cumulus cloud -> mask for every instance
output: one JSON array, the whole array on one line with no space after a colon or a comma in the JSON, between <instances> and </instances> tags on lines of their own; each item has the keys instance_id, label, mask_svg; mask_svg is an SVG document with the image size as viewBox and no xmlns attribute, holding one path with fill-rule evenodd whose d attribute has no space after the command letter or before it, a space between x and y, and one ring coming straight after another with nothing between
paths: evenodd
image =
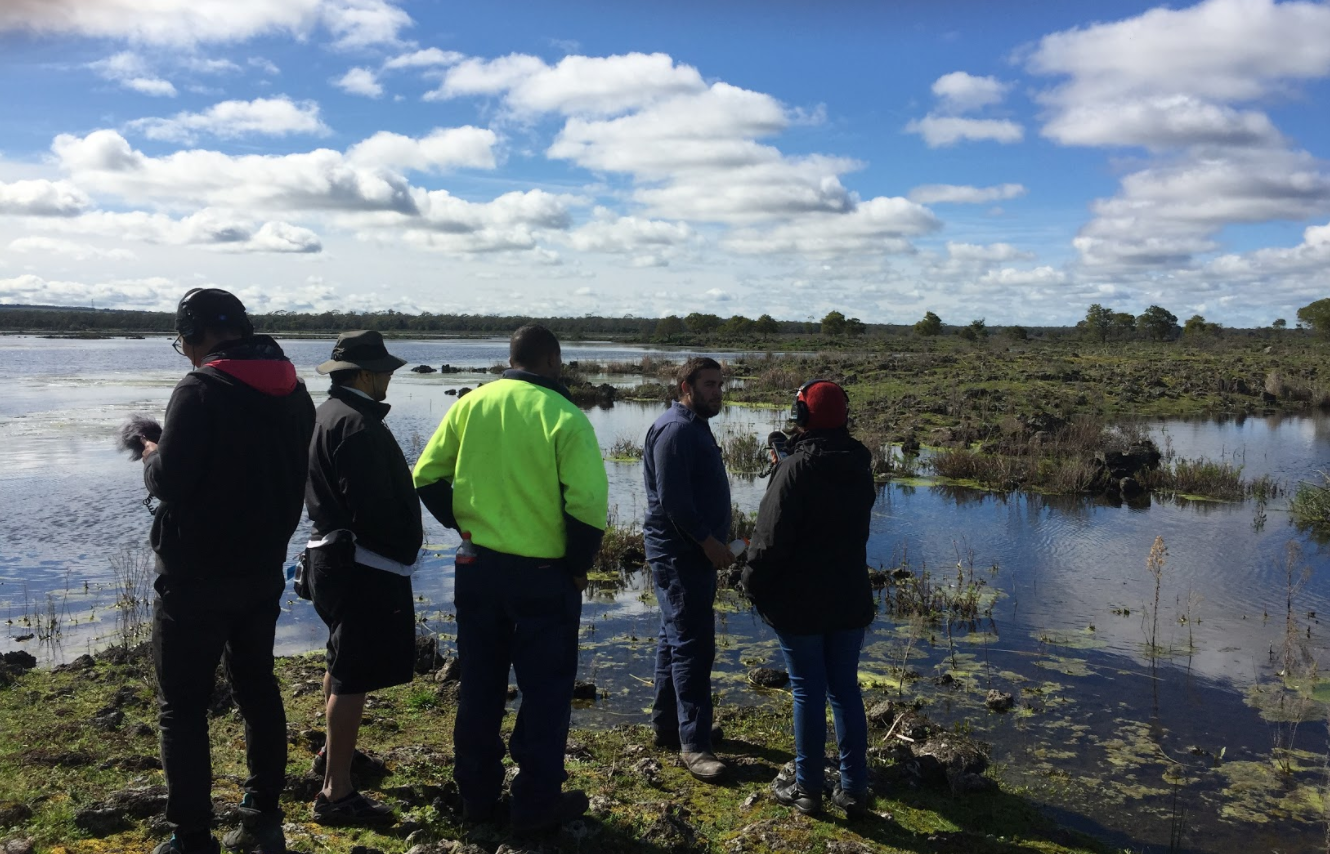
<instances>
[{"instance_id":1,"label":"cumulus cloud","mask_svg":"<svg viewBox=\"0 0 1330 854\"><path fill-rule=\"evenodd\" d=\"M363 67L354 67L347 71L343 76L332 81L333 85L350 94L356 94L374 98L380 97L384 91L383 87L378 81L376 73L371 69Z\"/></svg>"},{"instance_id":2,"label":"cumulus cloud","mask_svg":"<svg viewBox=\"0 0 1330 854\"><path fill-rule=\"evenodd\" d=\"M859 204L852 210L842 214L826 213L801 217L795 222L762 231L751 229L737 231L723 239L723 246L742 254L797 253L815 255L907 253L914 250L907 238L929 233L941 227L941 222L927 208L902 198L879 197Z\"/></svg>"},{"instance_id":3,"label":"cumulus cloud","mask_svg":"<svg viewBox=\"0 0 1330 854\"><path fill-rule=\"evenodd\" d=\"M125 88L152 96L174 97L178 94L175 86L167 80L157 76L140 55L131 51L125 51L113 55L105 59L90 63L88 67L104 79L117 83Z\"/></svg>"},{"instance_id":4,"label":"cumulus cloud","mask_svg":"<svg viewBox=\"0 0 1330 854\"><path fill-rule=\"evenodd\" d=\"M642 266L639 261L651 261L647 266L665 266L668 262L665 252L695 239L696 234L693 228L685 223L654 220L631 216L617 217L605 209L598 209L594 220L568 233L566 239L568 244L576 250L618 254L651 253L638 255L633 261L635 266Z\"/></svg>"},{"instance_id":5,"label":"cumulus cloud","mask_svg":"<svg viewBox=\"0 0 1330 854\"><path fill-rule=\"evenodd\" d=\"M36 253L68 257L78 261L93 259L123 261L134 260L138 257L131 251L124 249L104 249L87 244L55 238L36 236L14 239L8 246L8 251L21 254Z\"/></svg>"},{"instance_id":6,"label":"cumulus cloud","mask_svg":"<svg viewBox=\"0 0 1330 854\"><path fill-rule=\"evenodd\" d=\"M993 141L1006 144L1020 142L1024 135L1023 127L1015 121L1003 119L980 119L951 116L938 116L930 114L921 119L909 121L905 132L919 134L928 146L933 148L950 146L962 141Z\"/></svg>"},{"instance_id":7,"label":"cumulus cloud","mask_svg":"<svg viewBox=\"0 0 1330 854\"><path fill-rule=\"evenodd\" d=\"M275 33L305 36L321 24L334 36L336 47L349 48L398 43L398 32L412 23L406 12L385 0L155 0L150 4L135 0L8 0L0 6L0 32L17 30L46 35L70 35L97 38L127 39L145 43L177 46L213 42L232 42Z\"/></svg>"},{"instance_id":8,"label":"cumulus cloud","mask_svg":"<svg viewBox=\"0 0 1330 854\"><path fill-rule=\"evenodd\" d=\"M84 306L94 303L102 308L133 308L151 310L167 310L176 304L184 288L172 280L163 277L113 279L95 283L50 279L31 274L26 274L11 278L0 278L0 304L34 304Z\"/></svg>"},{"instance_id":9,"label":"cumulus cloud","mask_svg":"<svg viewBox=\"0 0 1330 854\"><path fill-rule=\"evenodd\" d=\"M8 183L0 182L0 215L20 215L50 217L64 217L76 215L89 207L91 203L87 195L75 185L65 181L38 180L24 180Z\"/></svg>"},{"instance_id":10,"label":"cumulus cloud","mask_svg":"<svg viewBox=\"0 0 1330 854\"><path fill-rule=\"evenodd\" d=\"M170 118L146 118L129 122L130 127L142 131L149 139L192 143L202 134L228 139L254 135L283 136L294 134L326 135L332 131L321 121L319 105L312 101L294 102L285 96L247 101L234 100L221 102L200 113L181 112Z\"/></svg>"},{"instance_id":11,"label":"cumulus cloud","mask_svg":"<svg viewBox=\"0 0 1330 854\"><path fill-rule=\"evenodd\" d=\"M1131 145L1154 149L1175 148L1196 145L1230 145L1243 146L1276 145L1282 137L1265 114L1254 110L1240 110L1199 100L1185 93L1133 100L1075 105L1058 112L1042 129L1043 135L1065 145L1103 146Z\"/></svg>"},{"instance_id":12,"label":"cumulus cloud","mask_svg":"<svg viewBox=\"0 0 1330 854\"><path fill-rule=\"evenodd\" d=\"M1002 82L991 76L983 77L974 76L962 71L958 71L944 75L936 80L932 87L932 92L940 101L939 107L948 112L960 113L999 103L1003 100L1010 84Z\"/></svg>"},{"instance_id":13,"label":"cumulus cloud","mask_svg":"<svg viewBox=\"0 0 1330 854\"><path fill-rule=\"evenodd\" d=\"M1027 190L1022 184L1007 183L988 187L977 187L965 185L936 184L922 185L911 190L908 196L910 200L924 205L942 203L967 204L983 204L1025 196Z\"/></svg>"},{"instance_id":14,"label":"cumulus cloud","mask_svg":"<svg viewBox=\"0 0 1330 854\"><path fill-rule=\"evenodd\" d=\"M451 98L468 95L502 95L507 106L518 112L553 112L565 114L604 116L617 114L677 95L702 92L708 87L694 67L675 63L668 54L630 54L605 57L567 56L552 67L534 56L515 54L491 60L473 58L460 61L448 70L439 88L426 99Z\"/></svg>"},{"instance_id":15,"label":"cumulus cloud","mask_svg":"<svg viewBox=\"0 0 1330 854\"><path fill-rule=\"evenodd\" d=\"M413 138L390 132L382 131L348 149L346 155L347 161L358 166L424 172L437 172L460 167L492 169L496 166L494 149L499 139L494 131L470 126L456 128L436 129L425 137Z\"/></svg>"},{"instance_id":16,"label":"cumulus cloud","mask_svg":"<svg viewBox=\"0 0 1330 854\"><path fill-rule=\"evenodd\" d=\"M75 217L41 224L46 229L68 234L87 235L165 245L206 247L231 252L311 253L321 251L322 245L318 236L309 229L278 221L270 221L257 224L248 218L223 210L208 208L178 219L163 214L140 211L91 211Z\"/></svg>"},{"instance_id":17,"label":"cumulus cloud","mask_svg":"<svg viewBox=\"0 0 1330 854\"><path fill-rule=\"evenodd\" d=\"M395 70L409 68L425 68L444 67L457 64L466 57L457 51L445 51L433 47L402 54L391 58L384 62L382 68L386 70Z\"/></svg>"}]
</instances>

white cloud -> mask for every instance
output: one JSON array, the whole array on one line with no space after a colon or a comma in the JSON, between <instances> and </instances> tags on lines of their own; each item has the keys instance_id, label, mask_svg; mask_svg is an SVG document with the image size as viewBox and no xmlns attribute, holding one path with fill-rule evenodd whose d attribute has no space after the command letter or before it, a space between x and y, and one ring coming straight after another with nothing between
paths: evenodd
<instances>
[{"instance_id":1,"label":"white cloud","mask_svg":"<svg viewBox=\"0 0 1330 854\"><path fill-rule=\"evenodd\" d=\"M242 70L238 64L228 59L221 59L192 56L184 59L182 63L185 68L193 72L203 74L223 74L236 73Z\"/></svg>"},{"instance_id":2,"label":"white cloud","mask_svg":"<svg viewBox=\"0 0 1330 854\"><path fill-rule=\"evenodd\" d=\"M175 97L177 93L176 87L168 81L155 75L141 56L131 51L123 51L105 59L90 63L88 67L103 78L117 83L126 88L151 96Z\"/></svg>"},{"instance_id":3,"label":"white cloud","mask_svg":"<svg viewBox=\"0 0 1330 854\"><path fill-rule=\"evenodd\" d=\"M158 277L139 279L114 279L93 284L71 281L47 279L33 274L25 274L12 278L0 279L0 304L36 304L78 306L96 305L101 308L133 308L153 310L167 310L177 302L186 288L169 279Z\"/></svg>"},{"instance_id":4,"label":"white cloud","mask_svg":"<svg viewBox=\"0 0 1330 854\"><path fill-rule=\"evenodd\" d=\"M1002 102L1011 84L1002 82L991 76L983 77L974 76L958 70L936 79L931 89L941 102L939 106L946 111L956 113L965 112Z\"/></svg>"},{"instance_id":5,"label":"white cloud","mask_svg":"<svg viewBox=\"0 0 1330 854\"><path fill-rule=\"evenodd\" d=\"M37 179L6 183L0 182L0 215L18 215L63 217L76 215L89 207L91 203L85 192L69 182Z\"/></svg>"},{"instance_id":6,"label":"white cloud","mask_svg":"<svg viewBox=\"0 0 1330 854\"><path fill-rule=\"evenodd\" d=\"M399 55L384 62L382 68L386 70L394 70L406 68L420 68L443 67L457 64L465 59L465 55L455 51L446 51L432 47Z\"/></svg>"},{"instance_id":7,"label":"white cloud","mask_svg":"<svg viewBox=\"0 0 1330 854\"><path fill-rule=\"evenodd\" d=\"M964 140L973 141L989 140L1007 144L1020 142L1024 135L1023 127L1015 121L1002 119L979 119L950 116L938 116L931 114L921 119L910 121L905 128L906 132L918 134L923 137L927 145L932 148L949 146Z\"/></svg>"},{"instance_id":8,"label":"white cloud","mask_svg":"<svg viewBox=\"0 0 1330 854\"><path fill-rule=\"evenodd\" d=\"M458 128L436 129L425 137L413 138L385 131L380 132L348 149L346 155L347 161L358 166L424 172L436 172L459 167L493 169L496 165L494 150L499 138L492 130L467 126Z\"/></svg>"},{"instance_id":9,"label":"white cloud","mask_svg":"<svg viewBox=\"0 0 1330 854\"><path fill-rule=\"evenodd\" d=\"M293 102L284 95L276 98L221 102L200 113L181 112L170 118L146 118L130 122L129 127L141 130L150 139L193 143L201 133L228 139L254 135L283 136L294 134L327 135L331 130L321 121L319 105L313 101Z\"/></svg>"},{"instance_id":10,"label":"white cloud","mask_svg":"<svg viewBox=\"0 0 1330 854\"><path fill-rule=\"evenodd\" d=\"M355 67L348 70L342 77L332 81L334 85L346 92L373 98L378 98L383 94L384 90L373 70L362 67Z\"/></svg>"},{"instance_id":11,"label":"white cloud","mask_svg":"<svg viewBox=\"0 0 1330 854\"><path fill-rule=\"evenodd\" d=\"M452 98L467 95L504 95L507 106L520 113L558 112L567 115L608 116L639 108L666 98L705 91L707 87L697 70L690 66L676 64L668 54L631 54L604 57L566 56L552 67L533 56L515 54L493 60L466 59L451 67L433 98Z\"/></svg>"},{"instance_id":12,"label":"white cloud","mask_svg":"<svg viewBox=\"0 0 1330 854\"><path fill-rule=\"evenodd\" d=\"M1027 191L1023 184L1007 183L988 187L977 187L965 185L932 184L919 186L911 190L908 196L910 200L922 204L952 203L959 204L982 204L1024 196Z\"/></svg>"},{"instance_id":13,"label":"white cloud","mask_svg":"<svg viewBox=\"0 0 1330 854\"><path fill-rule=\"evenodd\" d=\"M130 40L150 44L187 46L199 43L240 41L266 34L284 33L298 37L306 36L321 23L335 38L336 47L352 49L379 44L397 44L399 31L412 23L406 12L384 0L154 0L149 3L138 0L6 0L0 7L0 31L27 31L42 35L67 35Z\"/></svg>"},{"instance_id":14,"label":"white cloud","mask_svg":"<svg viewBox=\"0 0 1330 854\"><path fill-rule=\"evenodd\" d=\"M879 197L859 204L852 210L842 214L821 213L805 215L792 222L763 231L752 229L738 230L722 240L724 247L742 254L798 253L812 255L873 254L909 253L914 250L907 238L929 233L941 227L940 221L926 208L902 198Z\"/></svg>"},{"instance_id":15,"label":"white cloud","mask_svg":"<svg viewBox=\"0 0 1330 854\"><path fill-rule=\"evenodd\" d=\"M224 210L205 209L178 219L163 214L140 211L93 211L71 218L40 223L43 228L63 233L95 236L163 245L207 247L230 252L280 252L308 253L322 251L321 241L313 231L284 222L271 221L258 224L247 218Z\"/></svg>"},{"instance_id":16,"label":"white cloud","mask_svg":"<svg viewBox=\"0 0 1330 854\"><path fill-rule=\"evenodd\" d=\"M1028 66L1034 73L1069 76L1070 80L1048 95L1050 101L1063 106L1120 101L1128 98L1184 93L1200 99L1223 101L1249 101L1279 89L1286 81L1313 79L1330 74L1330 7L1322 3L1294 2L1275 3L1271 0L1207 0L1185 9L1157 8L1125 21L1084 27L1045 36L1029 56Z\"/></svg>"},{"instance_id":17,"label":"white cloud","mask_svg":"<svg viewBox=\"0 0 1330 854\"><path fill-rule=\"evenodd\" d=\"M131 251L123 249L114 249L108 250L86 244L61 239L36 236L14 239L8 246L8 251L16 253L40 253L70 257L74 260L81 261L92 259L125 261L134 260L138 257Z\"/></svg>"},{"instance_id":18,"label":"white cloud","mask_svg":"<svg viewBox=\"0 0 1330 854\"><path fill-rule=\"evenodd\" d=\"M343 49L354 49L377 45L393 45L399 43L399 31L410 26L413 21L406 12L385 0L336 0L323 4L322 13L324 24L336 38L333 46Z\"/></svg>"},{"instance_id":19,"label":"white cloud","mask_svg":"<svg viewBox=\"0 0 1330 854\"><path fill-rule=\"evenodd\" d=\"M659 221L630 216L616 217L608 210L598 209L596 213L599 218L567 233L567 243L576 250L621 254L630 254L653 250L649 258L655 261L651 266L664 266L667 261L662 251L687 243L696 236L694 229L685 223ZM638 256L645 259L649 256Z\"/></svg>"},{"instance_id":20,"label":"white cloud","mask_svg":"<svg viewBox=\"0 0 1330 854\"><path fill-rule=\"evenodd\" d=\"M1000 261L1023 260L1031 260L1034 256L1029 253L1020 251L1010 244L1000 243L985 245L948 241L946 247L949 259L960 262L979 262L988 263Z\"/></svg>"},{"instance_id":21,"label":"white cloud","mask_svg":"<svg viewBox=\"0 0 1330 854\"><path fill-rule=\"evenodd\" d=\"M262 57L252 57L247 60L247 64L251 67L259 70L268 75L277 75L281 73L279 67L271 61Z\"/></svg>"},{"instance_id":22,"label":"white cloud","mask_svg":"<svg viewBox=\"0 0 1330 854\"><path fill-rule=\"evenodd\" d=\"M1133 100L1077 105L1059 111L1043 128L1042 135L1062 144L1094 146L1133 145L1154 149L1183 147L1195 145L1276 145L1282 138L1265 114L1258 111L1236 109L1199 100L1189 95L1178 94Z\"/></svg>"}]
</instances>

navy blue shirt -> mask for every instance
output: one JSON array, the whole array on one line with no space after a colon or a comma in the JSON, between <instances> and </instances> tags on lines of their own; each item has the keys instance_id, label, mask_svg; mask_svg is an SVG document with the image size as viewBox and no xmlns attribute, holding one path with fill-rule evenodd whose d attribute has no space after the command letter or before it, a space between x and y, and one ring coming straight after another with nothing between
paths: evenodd
<instances>
[{"instance_id":1,"label":"navy blue shirt","mask_svg":"<svg viewBox=\"0 0 1330 854\"><path fill-rule=\"evenodd\" d=\"M647 497L647 511L643 527L647 560L679 559L706 559L699 544L711 535L724 544L727 540L730 526L731 504L729 484L719 448L706 420L676 401L648 430L644 448L644 472Z\"/></svg>"}]
</instances>

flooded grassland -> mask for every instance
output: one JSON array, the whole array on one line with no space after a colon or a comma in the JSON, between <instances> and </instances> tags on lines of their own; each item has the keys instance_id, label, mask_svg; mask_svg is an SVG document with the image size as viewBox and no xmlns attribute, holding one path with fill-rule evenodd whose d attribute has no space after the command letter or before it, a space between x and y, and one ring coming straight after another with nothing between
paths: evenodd
<instances>
[{"instance_id":1,"label":"flooded grassland","mask_svg":"<svg viewBox=\"0 0 1330 854\"><path fill-rule=\"evenodd\" d=\"M547 844L563 850L1061 851L1102 850L1227 852L1324 850L1328 687L1320 672L1326 651L1319 620L1330 585L1324 547L1288 522L1289 489L1330 462L1330 420L1313 413L1136 422L1129 429L1156 444L1165 460L1203 459L1235 469L1246 482L1267 478L1273 492L1225 500L1201 500L1163 489L1133 497L980 488L943 477L928 461L947 449L926 421L916 428L921 454L882 485L868 546L880 603L860 667L868 701L879 713L873 739L877 817L865 826L797 817L768 798L766 786L792 754L786 692L753 685L752 670L784 667L774 637L734 590L722 590L716 611L720 646L714 682L726 736L721 748L740 768L732 785L696 787L668 755L651 749L645 727L658 612L631 535L645 505L635 450L660 404L620 402L588 411L605 451L621 548L597 573L584 607L579 679L592 685L574 713L573 782L601 798L595 820ZM79 658L143 634L146 513L137 467L113 452L110 433L130 411L160 412L181 369L163 342L139 342L54 342L22 349L12 393L0 406L0 538L0 616L7 620L0 652L29 651L46 663L87 669L30 672L0 691L0 836L21 834L79 851L140 850L153 830L150 808L105 828L76 819L124 788L158 785L150 677L136 665ZM298 655L322 646L322 627L306 602L290 599L278 628L292 731L292 840L298 850L405 849L426 837L455 840L461 832L450 800L451 708L445 661L452 651L452 535L430 521L425 563L415 579L421 632L440 652L415 683L381 697L364 738L395 773L372 784L402 806L406 832L390 837L325 833L306 823L300 782L318 722L317 659ZM455 374L398 375L390 391L390 424L410 457L429 436L458 389L493 377L477 369ZM931 780L916 749L938 738L989 743L991 762L977 776L1002 784L996 792L964 773ZM502 343L395 342L412 363L486 368L502 358ZM730 405L713 426L734 453L783 422L779 410ZM219 800L234 802L240 776L240 727L223 703L216 719ZM565 358L595 364L587 384L640 388L644 378L605 371L608 362L642 360L641 351L570 349ZM311 374L328 342L295 342L291 354L316 393L323 384ZM739 510L754 512L766 481L751 475L733 478ZM980 453L995 436L953 436L955 447ZM755 396L753 372L736 371L735 397ZM905 434L886 436L881 448L902 463ZM482 834L473 841L492 852L502 836ZM834 366L798 365L790 374Z\"/></svg>"}]
</instances>

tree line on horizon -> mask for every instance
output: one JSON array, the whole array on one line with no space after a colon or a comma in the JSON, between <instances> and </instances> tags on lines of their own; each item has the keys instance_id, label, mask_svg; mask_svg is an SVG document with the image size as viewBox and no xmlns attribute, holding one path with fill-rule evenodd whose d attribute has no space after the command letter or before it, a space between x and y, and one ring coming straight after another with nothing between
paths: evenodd
<instances>
[{"instance_id":1,"label":"tree line on horizon","mask_svg":"<svg viewBox=\"0 0 1330 854\"><path fill-rule=\"evenodd\" d=\"M557 333L572 338L623 336L666 343L685 343L696 340L747 340L786 336L816 336L851 339L910 331L927 338L950 334L975 343L998 333L1015 340L1072 333L1096 342L1135 339L1162 341L1220 336L1225 328L1197 314L1180 324L1176 316L1161 306L1151 305L1138 316L1095 303L1074 327L990 327L982 317L963 325L946 324L933 310L912 325L868 323L833 309L819 321L776 320L768 313L754 319L738 314L725 319L713 313L696 312L659 318L594 316L538 318L523 315L409 314L390 309L372 312L274 312L251 315L256 331L266 333L336 333L349 329L373 329L390 334L441 333L464 335L506 335L524 323L541 322ZM174 312L0 305L0 330L43 333L156 332L167 334L174 332ZM1330 297L1297 309L1297 328L1314 330L1319 336L1330 337ZM1268 328L1277 331L1289 328L1286 320L1280 317Z\"/></svg>"}]
</instances>

